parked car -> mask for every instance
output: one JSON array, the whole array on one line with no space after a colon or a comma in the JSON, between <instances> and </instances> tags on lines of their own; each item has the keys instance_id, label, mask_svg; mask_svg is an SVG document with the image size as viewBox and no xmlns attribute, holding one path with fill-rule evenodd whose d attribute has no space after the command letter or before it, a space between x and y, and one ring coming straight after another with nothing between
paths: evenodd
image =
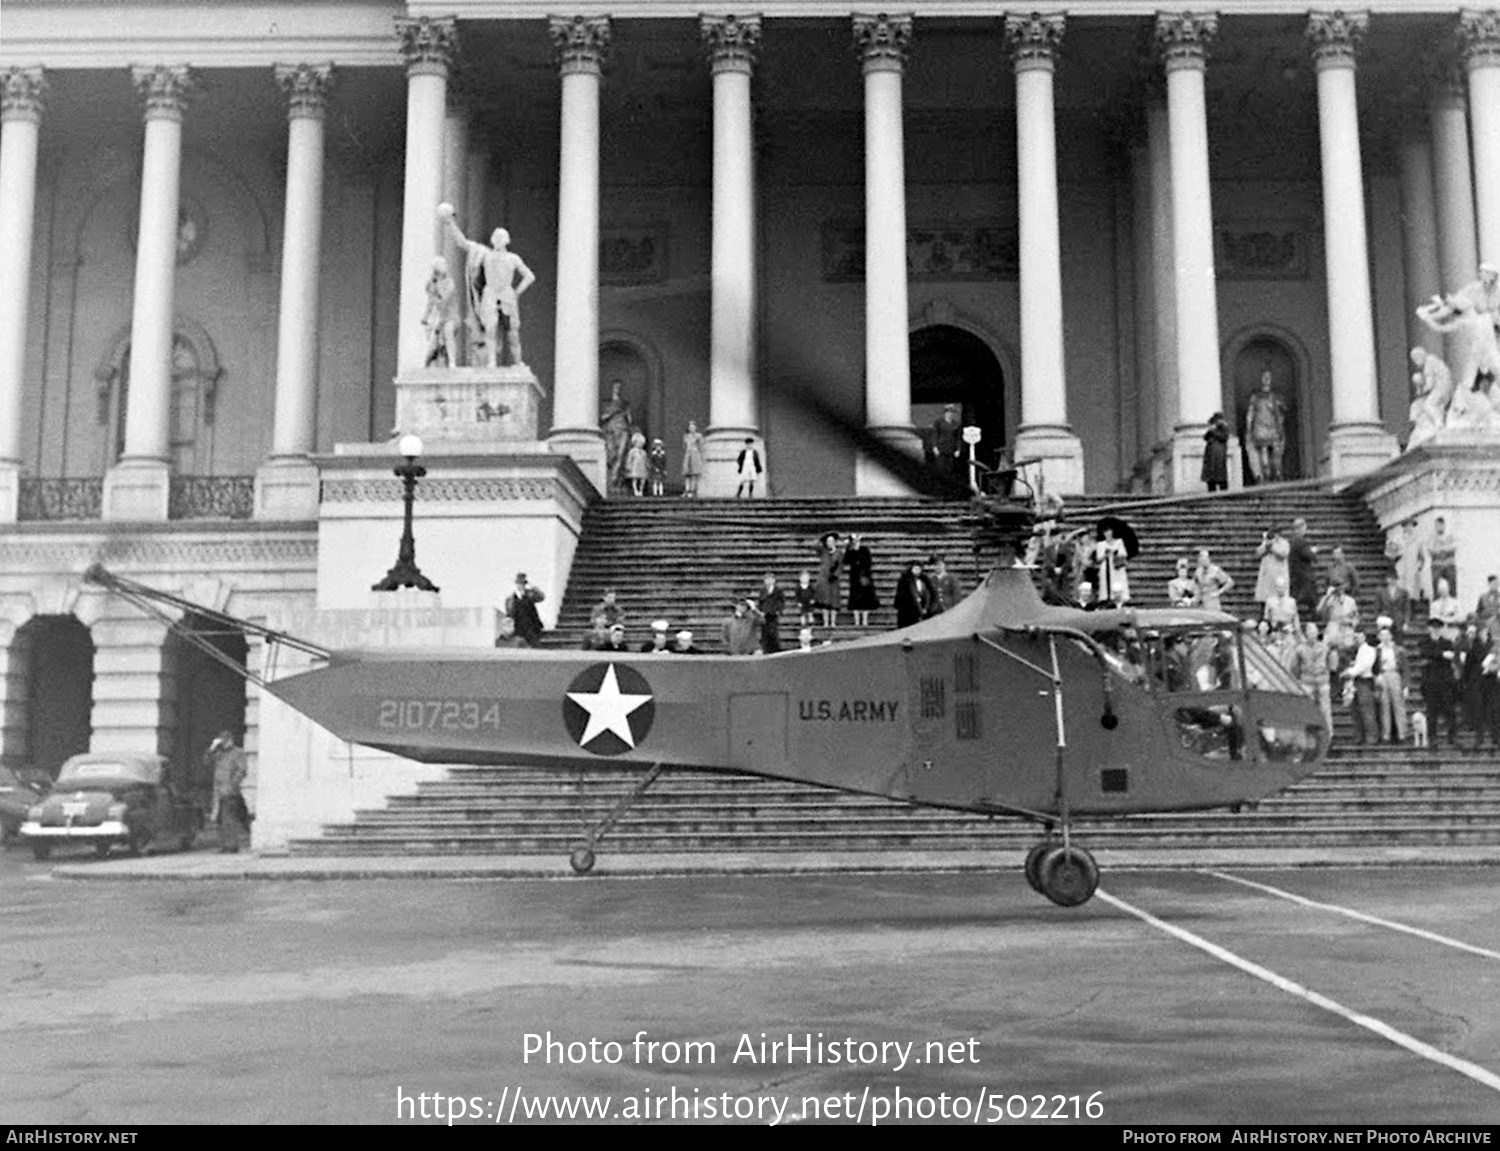
<instances>
[{"instance_id":1,"label":"parked car","mask_svg":"<svg viewBox=\"0 0 1500 1151\"><path fill-rule=\"evenodd\" d=\"M19 830L38 860L47 859L56 844L89 843L101 858L118 842L139 856L149 845L167 843L188 851L203 823L203 809L189 797L177 793L164 779L164 761L156 755L88 753L72 757L63 764L49 796L31 807Z\"/></svg>"},{"instance_id":2,"label":"parked car","mask_svg":"<svg viewBox=\"0 0 1500 1151\"><path fill-rule=\"evenodd\" d=\"M18 833L29 809L40 802L47 793L47 788L33 781L22 778L8 768L0 767L0 844L4 844Z\"/></svg>"}]
</instances>

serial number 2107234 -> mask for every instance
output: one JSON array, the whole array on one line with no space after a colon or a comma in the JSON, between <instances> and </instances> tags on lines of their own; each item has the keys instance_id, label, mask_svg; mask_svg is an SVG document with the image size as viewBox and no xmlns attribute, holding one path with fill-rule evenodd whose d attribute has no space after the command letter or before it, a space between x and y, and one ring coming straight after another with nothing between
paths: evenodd
<instances>
[{"instance_id":1,"label":"serial number 2107234","mask_svg":"<svg viewBox=\"0 0 1500 1151\"><path fill-rule=\"evenodd\" d=\"M382 730L456 730L475 731L487 728L497 730L500 726L500 704L492 700L452 699L381 699L377 723Z\"/></svg>"}]
</instances>

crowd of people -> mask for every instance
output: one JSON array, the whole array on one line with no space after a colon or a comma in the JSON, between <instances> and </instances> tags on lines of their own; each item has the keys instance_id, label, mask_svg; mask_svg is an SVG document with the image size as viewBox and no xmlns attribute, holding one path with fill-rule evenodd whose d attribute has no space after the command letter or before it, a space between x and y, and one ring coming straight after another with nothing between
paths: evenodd
<instances>
[{"instance_id":1,"label":"crowd of people","mask_svg":"<svg viewBox=\"0 0 1500 1151\"><path fill-rule=\"evenodd\" d=\"M829 641L828 633L838 629L841 613L848 612L855 629L868 629L871 613L883 607L875 582L875 563L870 548L858 532L845 536L829 531L815 544L813 565L800 571L796 584L785 586L774 572L765 573L761 586L729 601L717 632L719 650L732 655L775 654L789 647L787 633L795 619L797 647L804 650ZM646 653L696 654L703 650L690 628L673 631L670 620L658 618L650 623L651 638L633 649L628 637L626 614L615 589L610 588L591 612L589 628L581 643L585 650L639 651ZM890 603L900 628L941 613L961 599L964 590L941 556L906 564L896 579ZM502 614L502 640L510 642L525 630L519 623L507 627L503 620L514 609L524 616L535 601L522 595L518 581L518 592L507 599Z\"/></svg>"}]
</instances>

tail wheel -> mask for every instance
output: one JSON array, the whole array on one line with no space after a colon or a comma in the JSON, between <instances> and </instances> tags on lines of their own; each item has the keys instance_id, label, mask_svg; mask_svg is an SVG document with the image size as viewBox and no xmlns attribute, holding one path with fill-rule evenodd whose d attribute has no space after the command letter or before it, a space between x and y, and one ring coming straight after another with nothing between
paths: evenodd
<instances>
[{"instance_id":1,"label":"tail wheel","mask_svg":"<svg viewBox=\"0 0 1500 1151\"><path fill-rule=\"evenodd\" d=\"M1024 870L1025 877L1030 887L1039 894L1044 894L1041 884L1040 872L1041 862L1048 852L1055 849L1056 845L1053 841L1045 840L1033 847L1028 853L1025 859Z\"/></svg>"},{"instance_id":2,"label":"tail wheel","mask_svg":"<svg viewBox=\"0 0 1500 1151\"><path fill-rule=\"evenodd\" d=\"M1039 865L1040 892L1059 906L1071 907L1080 905L1088 901L1096 891L1099 879L1099 871L1095 861L1089 852L1077 847L1067 849L1057 846L1045 855Z\"/></svg>"},{"instance_id":3,"label":"tail wheel","mask_svg":"<svg viewBox=\"0 0 1500 1151\"><path fill-rule=\"evenodd\" d=\"M575 872L580 875L588 873L593 867L595 863L595 855L593 851L587 848L581 848L574 851L570 857L570 865Z\"/></svg>"}]
</instances>

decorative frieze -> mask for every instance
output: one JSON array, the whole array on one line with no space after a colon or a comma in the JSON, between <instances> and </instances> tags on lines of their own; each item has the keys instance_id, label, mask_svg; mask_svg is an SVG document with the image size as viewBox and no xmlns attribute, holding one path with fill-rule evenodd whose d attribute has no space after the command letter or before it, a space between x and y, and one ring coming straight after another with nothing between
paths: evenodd
<instances>
[{"instance_id":1,"label":"decorative frieze","mask_svg":"<svg viewBox=\"0 0 1500 1151\"><path fill-rule=\"evenodd\" d=\"M1019 238L1014 225L998 221L957 222L907 226L907 281L912 282L1003 281L1019 278ZM822 230L822 272L825 282L863 282L866 277L865 229L862 222L845 220L826 223Z\"/></svg>"},{"instance_id":2,"label":"decorative frieze","mask_svg":"<svg viewBox=\"0 0 1500 1151\"><path fill-rule=\"evenodd\" d=\"M422 479L418 493L419 503L501 502L550 499L559 494L559 485L552 479L506 478L429 478ZM326 503L400 503L403 498L402 482L394 479L327 479L321 484L321 502Z\"/></svg>"},{"instance_id":3,"label":"decorative frieze","mask_svg":"<svg viewBox=\"0 0 1500 1151\"><path fill-rule=\"evenodd\" d=\"M759 49L761 30L761 17L757 15L739 16L732 15L720 16L700 16L700 33L703 45L713 71L727 71L752 72Z\"/></svg>"},{"instance_id":4,"label":"decorative frieze","mask_svg":"<svg viewBox=\"0 0 1500 1151\"><path fill-rule=\"evenodd\" d=\"M1201 70L1205 68L1209 49L1217 34L1218 18L1215 13L1176 12L1158 12L1154 27L1154 42L1158 55L1167 71L1188 68Z\"/></svg>"},{"instance_id":5,"label":"decorative frieze","mask_svg":"<svg viewBox=\"0 0 1500 1151\"><path fill-rule=\"evenodd\" d=\"M1369 12L1336 11L1313 11L1309 13L1305 36L1317 67L1354 67L1357 55L1362 45L1369 21Z\"/></svg>"},{"instance_id":6,"label":"decorative frieze","mask_svg":"<svg viewBox=\"0 0 1500 1151\"><path fill-rule=\"evenodd\" d=\"M44 111L49 91L48 83L42 68L38 67L8 68L0 73L0 117L4 120L16 120L39 121Z\"/></svg>"},{"instance_id":7,"label":"decorative frieze","mask_svg":"<svg viewBox=\"0 0 1500 1151\"><path fill-rule=\"evenodd\" d=\"M15 532L0 534L0 568L10 576L33 570L78 572L97 560L116 570L146 571L181 570L200 571L230 567L261 573L274 569L315 569L318 544L315 529L300 537L267 537L250 534L216 535L211 538L186 536L177 532L139 535L115 531L107 537L94 534L64 540Z\"/></svg>"},{"instance_id":8,"label":"decorative frieze","mask_svg":"<svg viewBox=\"0 0 1500 1151\"><path fill-rule=\"evenodd\" d=\"M1489 66L1500 66L1500 8L1461 10L1457 30L1457 36L1465 64L1471 69Z\"/></svg>"},{"instance_id":9,"label":"decorative frieze","mask_svg":"<svg viewBox=\"0 0 1500 1151\"><path fill-rule=\"evenodd\" d=\"M549 31L553 44L559 70L564 75L574 72L601 73L611 42L611 26L608 18L578 16L566 17L554 16L549 19Z\"/></svg>"},{"instance_id":10,"label":"decorative frieze","mask_svg":"<svg viewBox=\"0 0 1500 1151\"><path fill-rule=\"evenodd\" d=\"M1043 14L1034 12L1026 15L1007 14L1005 18L1005 39L1015 67L1018 71L1034 68L1053 69L1057 55L1061 48L1065 26L1065 18L1061 13Z\"/></svg>"},{"instance_id":11,"label":"decorative frieze","mask_svg":"<svg viewBox=\"0 0 1500 1151\"><path fill-rule=\"evenodd\" d=\"M854 47L860 54L865 72L885 70L901 71L910 52L913 29L913 18L912 14L892 15L882 14L872 15L856 13L852 16Z\"/></svg>"},{"instance_id":12,"label":"decorative frieze","mask_svg":"<svg viewBox=\"0 0 1500 1151\"><path fill-rule=\"evenodd\" d=\"M318 65L277 65L274 70L275 80L288 98L288 115L290 119L303 118L321 119L324 115L328 96L333 80L333 64Z\"/></svg>"},{"instance_id":13,"label":"decorative frieze","mask_svg":"<svg viewBox=\"0 0 1500 1151\"><path fill-rule=\"evenodd\" d=\"M636 226L605 227L601 232L599 251L599 279L601 284L613 286L637 285L664 282L668 277L667 244L667 226L663 223Z\"/></svg>"},{"instance_id":14,"label":"decorative frieze","mask_svg":"<svg viewBox=\"0 0 1500 1151\"><path fill-rule=\"evenodd\" d=\"M397 16L394 21L400 44L400 50L409 74L434 73L445 75L455 65L458 49L457 23L454 18L412 17Z\"/></svg>"},{"instance_id":15,"label":"decorative frieze","mask_svg":"<svg viewBox=\"0 0 1500 1151\"><path fill-rule=\"evenodd\" d=\"M1214 223L1215 267L1220 279L1305 279L1309 274L1309 239L1307 226L1300 222L1256 221L1238 222L1221 220Z\"/></svg>"},{"instance_id":16,"label":"decorative frieze","mask_svg":"<svg viewBox=\"0 0 1500 1151\"><path fill-rule=\"evenodd\" d=\"M191 69L183 65L168 66L136 66L131 69L132 82L143 103L145 119L161 119L182 120L187 98L196 86Z\"/></svg>"}]
</instances>

